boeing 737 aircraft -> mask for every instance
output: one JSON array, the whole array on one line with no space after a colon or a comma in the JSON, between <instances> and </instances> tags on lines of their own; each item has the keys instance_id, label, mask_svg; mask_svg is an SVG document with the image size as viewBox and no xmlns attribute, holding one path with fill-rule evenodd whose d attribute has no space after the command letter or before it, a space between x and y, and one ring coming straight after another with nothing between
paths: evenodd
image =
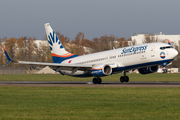
<instances>
[{"instance_id":1,"label":"boeing 737 aircraft","mask_svg":"<svg viewBox=\"0 0 180 120\"><path fill-rule=\"evenodd\" d=\"M162 43L149 43L138 45L121 48L96 53L85 55L80 56L67 52L51 27L49 23L45 23L45 28L53 61L54 63L33 62L12 60L6 51L3 47L5 53L8 60L8 63L4 64L6 65L11 62L17 62L18 64L41 65L45 66L49 66L54 70L57 72L61 73L63 75L67 75L77 77L94 77L93 79L93 83L96 84L101 84L102 80L101 81L101 77L110 75L124 72L124 76L120 76L120 82L128 82L130 77L126 76L126 72L127 72L134 69L138 69L139 73L143 74L147 74L156 72L158 69L158 65L166 66L168 64L177 56L178 52L171 45L169 41L168 40L168 44Z\"/></svg>"}]
</instances>

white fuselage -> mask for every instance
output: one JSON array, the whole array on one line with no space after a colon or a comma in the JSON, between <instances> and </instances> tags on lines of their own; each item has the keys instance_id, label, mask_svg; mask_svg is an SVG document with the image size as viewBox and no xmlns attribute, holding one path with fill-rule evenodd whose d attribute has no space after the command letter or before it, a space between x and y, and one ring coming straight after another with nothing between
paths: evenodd
<instances>
[{"instance_id":1,"label":"white fuselage","mask_svg":"<svg viewBox=\"0 0 180 120\"><path fill-rule=\"evenodd\" d=\"M171 46L170 45L163 43L146 43L148 44L143 44L139 45L131 46L123 48L115 49L107 51L100 52L86 55L80 56L74 58L68 59L62 62L62 64L77 64L82 65L89 64L93 65L102 64L108 64L117 66L116 70L113 71L113 73L117 73L121 72L125 70L132 69L141 68L146 66L159 65L165 62L169 62L172 61L177 54L177 51L173 48L161 49L159 48ZM78 71L73 75L83 74L84 71ZM64 74L71 75L71 72L66 71L62 71Z\"/></svg>"}]
</instances>

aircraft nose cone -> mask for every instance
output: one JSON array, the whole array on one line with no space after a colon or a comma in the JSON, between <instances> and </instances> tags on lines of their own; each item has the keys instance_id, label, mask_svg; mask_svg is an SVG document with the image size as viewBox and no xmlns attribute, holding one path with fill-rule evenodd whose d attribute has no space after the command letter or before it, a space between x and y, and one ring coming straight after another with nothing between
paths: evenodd
<instances>
[{"instance_id":1,"label":"aircraft nose cone","mask_svg":"<svg viewBox=\"0 0 180 120\"><path fill-rule=\"evenodd\" d=\"M175 48L173 53L174 55L175 58L178 54L178 52Z\"/></svg>"}]
</instances>

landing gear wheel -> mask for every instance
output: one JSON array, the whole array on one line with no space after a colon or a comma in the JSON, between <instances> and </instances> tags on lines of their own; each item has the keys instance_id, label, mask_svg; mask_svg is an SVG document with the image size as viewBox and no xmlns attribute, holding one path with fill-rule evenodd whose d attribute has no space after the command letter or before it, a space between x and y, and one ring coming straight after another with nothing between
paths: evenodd
<instances>
[{"instance_id":1,"label":"landing gear wheel","mask_svg":"<svg viewBox=\"0 0 180 120\"><path fill-rule=\"evenodd\" d=\"M97 78L98 82L98 84L101 84L102 83L102 79L101 78Z\"/></svg>"},{"instance_id":2,"label":"landing gear wheel","mask_svg":"<svg viewBox=\"0 0 180 120\"><path fill-rule=\"evenodd\" d=\"M121 83L125 82L125 77L123 76L120 77L120 81Z\"/></svg>"},{"instance_id":3,"label":"landing gear wheel","mask_svg":"<svg viewBox=\"0 0 180 120\"><path fill-rule=\"evenodd\" d=\"M122 76L120 77L120 81L121 83L125 82L129 82L129 78L130 77L126 76L126 71L124 71L124 76Z\"/></svg>"},{"instance_id":4,"label":"landing gear wheel","mask_svg":"<svg viewBox=\"0 0 180 120\"><path fill-rule=\"evenodd\" d=\"M125 78L125 82L129 82L129 77L127 76L123 77Z\"/></svg>"},{"instance_id":5,"label":"landing gear wheel","mask_svg":"<svg viewBox=\"0 0 180 120\"><path fill-rule=\"evenodd\" d=\"M102 83L102 79L100 78L93 78L93 83L96 84L101 84Z\"/></svg>"},{"instance_id":6,"label":"landing gear wheel","mask_svg":"<svg viewBox=\"0 0 180 120\"><path fill-rule=\"evenodd\" d=\"M96 84L98 83L98 79L97 78L93 78L93 83Z\"/></svg>"}]
</instances>

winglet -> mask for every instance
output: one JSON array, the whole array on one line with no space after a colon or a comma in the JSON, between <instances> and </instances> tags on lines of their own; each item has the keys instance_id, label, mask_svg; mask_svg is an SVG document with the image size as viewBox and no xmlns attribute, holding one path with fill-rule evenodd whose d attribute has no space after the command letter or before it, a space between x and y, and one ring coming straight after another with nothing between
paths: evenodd
<instances>
[{"instance_id":1,"label":"winglet","mask_svg":"<svg viewBox=\"0 0 180 120\"><path fill-rule=\"evenodd\" d=\"M12 60L6 51L4 47L2 47L6 56L9 61L13 61Z\"/></svg>"},{"instance_id":2,"label":"winglet","mask_svg":"<svg viewBox=\"0 0 180 120\"><path fill-rule=\"evenodd\" d=\"M4 49L6 48L2 47L4 51L6 50Z\"/></svg>"},{"instance_id":3,"label":"winglet","mask_svg":"<svg viewBox=\"0 0 180 120\"><path fill-rule=\"evenodd\" d=\"M11 58L6 51L4 47L2 47L6 56L8 60L8 62L2 67L4 67L10 63L11 62L16 62L16 61L11 59Z\"/></svg>"},{"instance_id":4,"label":"winglet","mask_svg":"<svg viewBox=\"0 0 180 120\"><path fill-rule=\"evenodd\" d=\"M169 40L168 38L167 40L168 44L171 45L170 41Z\"/></svg>"}]
</instances>

